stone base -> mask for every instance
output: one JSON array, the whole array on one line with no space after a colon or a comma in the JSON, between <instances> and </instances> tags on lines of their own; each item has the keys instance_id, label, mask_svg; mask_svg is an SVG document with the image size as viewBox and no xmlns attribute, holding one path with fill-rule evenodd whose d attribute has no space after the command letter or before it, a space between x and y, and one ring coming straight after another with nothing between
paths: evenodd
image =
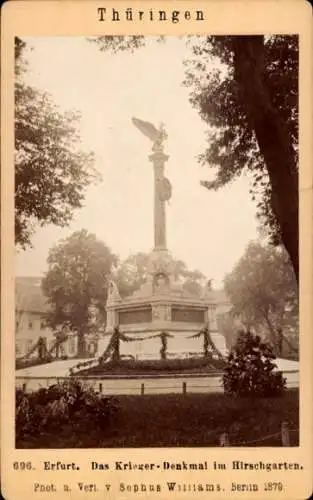
<instances>
[{"instance_id":1,"label":"stone base","mask_svg":"<svg viewBox=\"0 0 313 500\"><path fill-rule=\"evenodd\" d=\"M226 351L224 338L217 333L216 314L216 304L209 290L204 290L200 297L189 293L180 285L175 284L173 280L174 264L170 253L165 249L156 249L151 252L150 259L149 277L144 285L129 297L122 299L117 292L115 297L111 296L106 305L107 318L106 333L112 333L116 325L125 335L146 339L138 342L121 342L121 355L130 355L138 359L160 359L161 338L150 338L148 337L159 334L164 331L173 336L167 339L168 357L189 357L203 354L203 337L197 338L187 338L197 333L205 326L208 327L217 348L224 355Z\"/></svg>"}]
</instances>

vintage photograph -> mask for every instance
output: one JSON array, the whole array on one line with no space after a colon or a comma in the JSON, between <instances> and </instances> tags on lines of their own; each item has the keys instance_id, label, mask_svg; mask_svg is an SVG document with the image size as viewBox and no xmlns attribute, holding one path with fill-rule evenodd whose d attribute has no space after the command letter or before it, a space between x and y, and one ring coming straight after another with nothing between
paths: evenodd
<instances>
[{"instance_id":1,"label":"vintage photograph","mask_svg":"<svg viewBox=\"0 0 313 500\"><path fill-rule=\"evenodd\" d=\"M15 445L17 449L210 447L299 447L299 357L298 100L299 44L298 35L241 35L233 36L171 36L15 37L15 354Z\"/></svg>"}]
</instances>

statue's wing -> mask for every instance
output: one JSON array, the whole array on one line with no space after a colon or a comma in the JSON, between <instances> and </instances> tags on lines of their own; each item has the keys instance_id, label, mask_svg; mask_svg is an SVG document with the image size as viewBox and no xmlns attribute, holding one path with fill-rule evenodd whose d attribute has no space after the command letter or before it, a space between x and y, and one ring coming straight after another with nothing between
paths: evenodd
<instances>
[{"instance_id":1,"label":"statue's wing","mask_svg":"<svg viewBox=\"0 0 313 500\"><path fill-rule=\"evenodd\" d=\"M136 118L132 118L132 123L145 135L151 140L154 142L159 137L160 133L154 125L150 123Z\"/></svg>"}]
</instances>

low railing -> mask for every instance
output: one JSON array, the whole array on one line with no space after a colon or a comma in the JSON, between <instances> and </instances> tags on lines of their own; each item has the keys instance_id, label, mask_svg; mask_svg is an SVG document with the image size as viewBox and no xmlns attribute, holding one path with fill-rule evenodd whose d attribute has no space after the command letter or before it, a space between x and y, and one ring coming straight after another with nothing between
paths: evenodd
<instances>
[{"instance_id":1,"label":"low railing","mask_svg":"<svg viewBox=\"0 0 313 500\"><path fill-rule=\"evenodd\" d=\"M134 376L120 375L76 376L75 379L87 386L92 387L98 392L110 395L119 395L128 394L139 395L150 394L179 393L183 394L192 393L224 392L221 373L214 373L210 374L176 374L175 376L161 375L142 375ZM26 392L30 392L41 387L47 387L70 380L68 377L16 376L16 386L22 388ZM299 370L291 370L282 373L287 379L286 385L288 389L299 387Z\"/></svg>"},{"instance_id":2,"label":"low railing","mask_svg":"<svg viewBox=\"0 0 313 500\"><path fill-rule=\"evenodd\" d=\"M255 446L266 443L266 441L270 441L274 438L280 441L282 446L286 447L290 447L294 438L290 438L295 432L295 438L298 442L299 431L298 427L294 428L290 428L289 422L283 421L279 432L273 433L258 437L252 440L247 441L243 441L237 442L232 440L228 433L222 433L219 437L219 443L221 447L227 447L232 446L234 447L251 445ZM276 484L281 484L280 482Z\"/></svg>"}]
</instances>

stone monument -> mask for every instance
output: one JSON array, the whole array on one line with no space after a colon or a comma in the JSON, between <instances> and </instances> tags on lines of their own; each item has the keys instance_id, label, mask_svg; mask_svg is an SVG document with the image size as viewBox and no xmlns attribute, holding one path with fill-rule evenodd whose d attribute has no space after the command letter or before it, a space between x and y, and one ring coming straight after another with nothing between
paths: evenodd
<instances>
[{"instance_id":1,"label":"stone monument","mask_svg":"<svg viewBox=\"0 0 313 500\"><path fill-rule=\"evenodd\" d=\"M213 296L211 282L205 287L201 297L196 297L188 293L175 283L173 277L173 259L167 247L166 232L166 203L171 198L172 190L171 184L165 175L165 165L169 157L164 152L164 145L167 135L162 123L158 130L154 125L133 117L132 122L138 129L152 141L152 153L148 158L152 162L154 173L154 247L150 254L149 277L144 285L132 295L125 299L121 299L116 284L110 281L108 298L106 306L107 316L107 323L106 332L112 332L115 326L119 325L121 331L134 336L140 334L141 338L148 337L152 334L162 331L167 331L173 335L168 346L170 356L186 356L202 352L201 340L188 338L206 325L209 327L213 341L218 340L217 344L218 349L223 352L223 337L218 334L216 322L216 306ZM130 353L130 349L135 351L131 353L137 358L159 358L160 342L154 338L139 343L135 342L128 343L124 348L125 354Z\"/></svg>"}]
</instances>

